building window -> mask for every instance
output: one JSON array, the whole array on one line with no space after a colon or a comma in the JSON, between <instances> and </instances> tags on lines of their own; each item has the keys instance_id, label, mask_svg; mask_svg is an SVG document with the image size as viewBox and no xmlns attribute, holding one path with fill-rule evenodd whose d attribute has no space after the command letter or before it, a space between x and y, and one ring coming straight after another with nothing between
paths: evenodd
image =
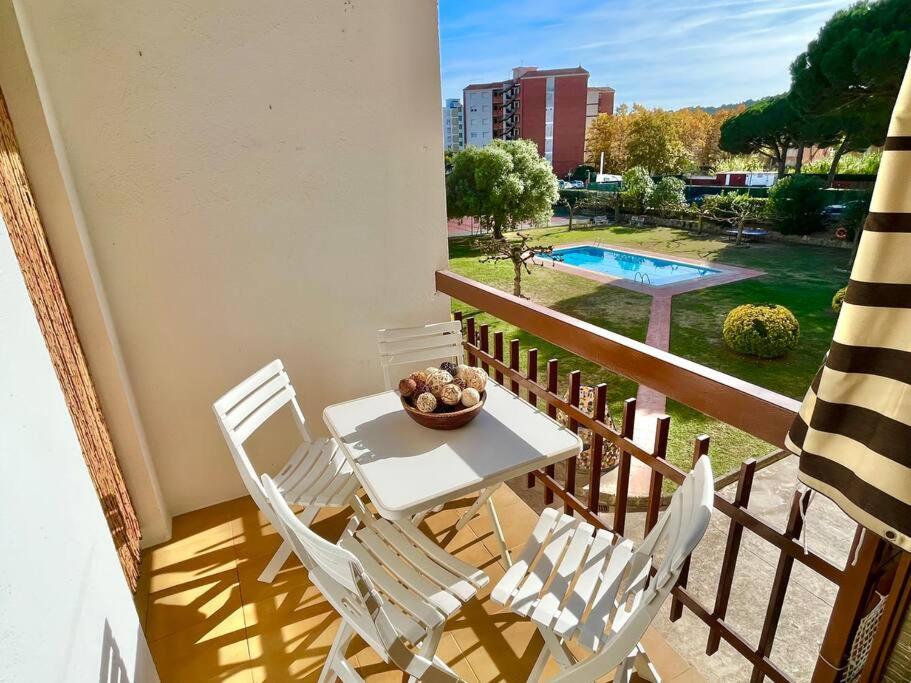
<instances>
[{"instance_id":1,"label":"building window","mask_svg":"<svg viewBox=\"0 0 911 683\"><path fill-rule=\"evenodd\" d=\"M548 77L546 83L545 114L545 126L544 157L552 164L553 162L553 133L554 111L554 97L555 77Z\"/></svg>"}]
</instances>

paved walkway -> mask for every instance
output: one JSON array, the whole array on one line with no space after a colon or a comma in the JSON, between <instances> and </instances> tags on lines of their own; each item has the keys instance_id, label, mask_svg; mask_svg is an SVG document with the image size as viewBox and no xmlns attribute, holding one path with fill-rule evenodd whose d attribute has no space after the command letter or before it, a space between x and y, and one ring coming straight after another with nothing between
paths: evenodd
<instances>
[{"instance_id":1,"label":"paved walkway","mask_svg":"<svg viewBox=\"0 0 911 683\"><path fill-rule=\"evenodd\" d=\"M691 280L675 284L657 287L556 262L555 267L591 279L652 296L649 320L645 343L664 352L669 350L672 302L675 295L763 275L761 271L705 262L695 259L674 256L674 259L700 266L708 266L720 272L716 275ZM653 388L640 384L637 393L637 407L633 441L648 451L653 450L658 418L666 414L666 396ZM628 491L630 509L638 509L637 500L643 500L648 496L651 470L647 465L632 458ZM600 492L603 502L611 504L617 487L618 467L603 475ZM667 258L666 254L628 249L623 250L645 256Z\"/></svg>"}]
</instances>

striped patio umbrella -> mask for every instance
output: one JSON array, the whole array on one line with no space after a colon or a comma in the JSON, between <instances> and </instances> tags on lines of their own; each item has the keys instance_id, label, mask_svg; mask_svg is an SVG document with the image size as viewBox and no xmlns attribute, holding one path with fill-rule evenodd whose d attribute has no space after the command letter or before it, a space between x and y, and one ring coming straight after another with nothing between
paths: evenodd
<instances>
[{"instance_id":1,"label":"striped patio umbrella","mask_svg":"<svg viewBox=\"0 0 911 683\"><path fill-rule=\"evenodd\" d=\"M791 451L800 456L799 480L835 501L853 520L906 550L911 552L911 69L909 65L893 113L870 208L830 350L810 388L785 442Z\"/></svg>"}]
</instances>

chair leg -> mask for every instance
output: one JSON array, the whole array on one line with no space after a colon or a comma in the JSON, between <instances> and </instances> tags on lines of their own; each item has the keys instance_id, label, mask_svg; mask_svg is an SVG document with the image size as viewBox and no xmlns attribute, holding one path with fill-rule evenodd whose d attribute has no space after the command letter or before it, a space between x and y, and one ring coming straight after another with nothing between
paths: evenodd
<instances>
[{"instance_id":1,"label":"chair leg","mask_svg":"<svg viewBox=\"0 0 911 683\"><path fill-rule=\"evenodd\" d=\"M466 526L479 510L487 501L498 487L494 486L493 487L489 487L481 491L476 500L465 513L461 516L456 525L456 530L460 530Z\"/></svg>"},{"instance_id":2,"label":"chair leg","mask_svg":"<svg viewBox=\"0 0 911 683\"><path fill-rule=\"evenodd\" d=\"M512 566L512 561L505 541L505 537L502 530L492 498L488 498L486 502L491 520L494 535L497 541L501 555L507 568Z\"/></svg>"},{"instance_id":3,"label":"chair leg","mask_svg":"<svg viewBox=\"0 0 911 683\"><path fill-rule=\"evenodd\" d=\"M354 634L353 629L343 620L335 637L318 681L318 683L327 683L330 681L334 681L337 677L334 671L336 664L336 660L340 658L344 659L345 652Z\"/></svg>"},{"instance_id":4,"label":"chair leg","mask_svg":"<svg viewBox=\"0 0 911 683\"><path fill-rule=\"evenodd\" d=\"M445 624L443 624L432 631L426 636L419 649L419 654L426 659L433 660L440 642ZM412 676L408 678L408 683L420 683L416 677Z\"/></svg>"},{"instance_id":5,"label":"chair leg","mask_svg":"<svg viewBox=\"0 0 911 683\"><path fill-rule=\"evenodd\" d=\"M636 672L640 678L649 683L661 683L661 678L657 672L643 646L639 643L636 649L636 655L634 661L634 665Z\"/></svg>"},{"instance_id":6,"label":"chair leg","mask_svg":"<svg viewBox=\"0 0 911 683\"><path fill-rule=\"evenodd\" d=\"M293 550L289 542L284 539L281 545L258 578L259 582L271 583L284 564L291 555ZM309 526L315 518L319 511L319 508L315 506L309 506L299 514L299 518L304 525Z\"/></svg>"},{"instance_id":7,"label":"chair leg","mask_svg":"<svg viewBox=\"0 0 911 683\"><path fill-rule=\"evenodd\" d=\"M550 657L550 650L546 642L542 646L541 651L535 663L527 680L527 683L538 683L541 681L547 662Z\"/></svg>"},{"instance_id":8,"label":"chair leg","mask_svg":"<svg viewBox=\"0 0 911 683\"><path fill-rule=\"evenodd\" d=\"M566 668L575 664L577 660L564 641L557 636L554 632L539 626L539 631L542 635L544 639L546 647L562 668Z\"/></svg>"},{"instance_id":9,"label":"chair leg","mask_svg":"<svg viewBox=\"0 0 911 683\"><path fill-rule=\"evenodd\" d=\"M420 524L428 514L438 512L444 508L442 504L431 509L418 513L413 516L411 521L415 526L419 526Z\"/></svg>"}]
</instances>

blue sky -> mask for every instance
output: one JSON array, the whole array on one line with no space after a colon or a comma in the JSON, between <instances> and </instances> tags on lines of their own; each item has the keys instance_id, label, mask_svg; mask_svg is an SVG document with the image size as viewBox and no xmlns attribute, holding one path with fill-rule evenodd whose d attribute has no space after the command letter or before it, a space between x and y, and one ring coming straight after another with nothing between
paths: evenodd
<instances>
[{"instance_id":1,"label":"blue sky","mask_svg":"<svg viewBox=\"0 0 911 683\"><path fill-rule=\"evenodd\" d=\"M545 69L581 65L591 71L590 85L609 85L617 90L617 103L638 103L672 109L692 105L719 105L786 91L789 84L788 67L835 10L853 4L845 0L440 0L440 20L443 97L460 97L466 84L507 79L513 66L534 65Z\"/></svg>"}]
</instances>

